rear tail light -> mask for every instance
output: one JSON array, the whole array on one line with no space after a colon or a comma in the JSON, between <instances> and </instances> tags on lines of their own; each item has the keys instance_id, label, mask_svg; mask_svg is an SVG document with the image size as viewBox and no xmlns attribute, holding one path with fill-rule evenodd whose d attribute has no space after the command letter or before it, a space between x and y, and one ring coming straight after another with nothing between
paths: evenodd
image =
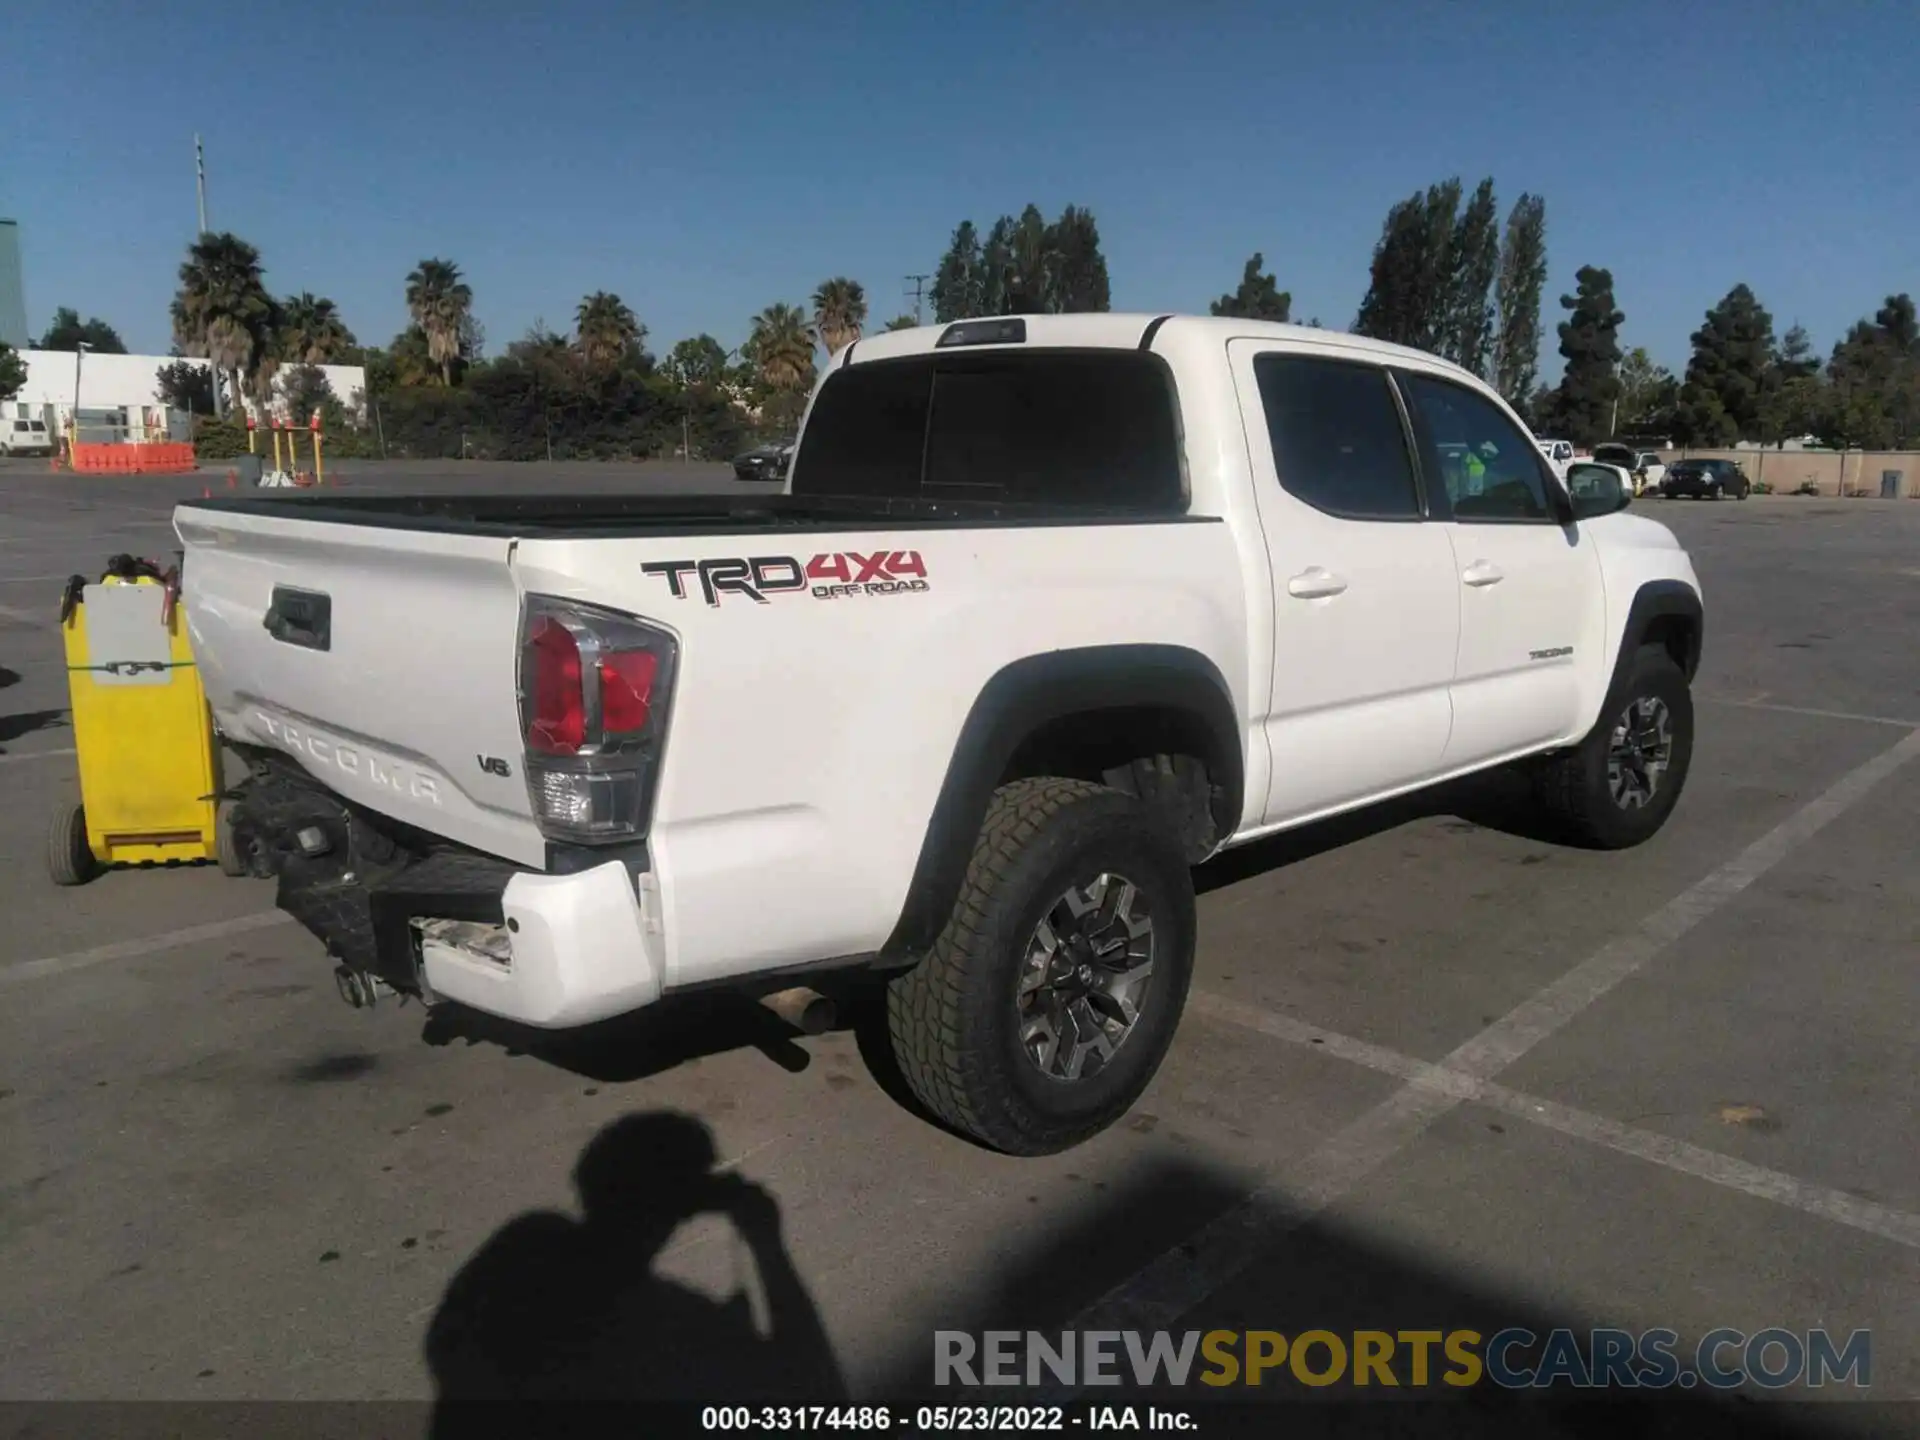
<instances>
[{"instance_id":1,"label":"rear tail light","mask_svg":"<svg viewBox=\"0 0 1920 1440\"><path fill-rule=\"evenodd\" d=\"M660 759L676 653L673 636L628 614L547 597L529 596L523 620L519 689L527 781L535 818L550 838L591 843L633 840L646 834Z\"/></svg>"}]
</instances>

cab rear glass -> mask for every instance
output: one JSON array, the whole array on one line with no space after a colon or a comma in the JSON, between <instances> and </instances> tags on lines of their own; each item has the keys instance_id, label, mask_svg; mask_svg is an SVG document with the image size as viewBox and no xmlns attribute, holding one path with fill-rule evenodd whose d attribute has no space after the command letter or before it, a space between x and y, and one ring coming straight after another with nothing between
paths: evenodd
<instances>
[{"instance_id":1,"label":"cab rear glass","mask_svg":"<svg viewBox=\"0 0 1920 1440\"><path fill-rule=\"evenodd\" d=\"M991 353L939 354L851 364L829 376L812 406L793 465L791 490L795 496L1032 502L1184 513L1187 503L1174 390L1162 359L1137 351L997 350Z\"/></svg>"}]
</instances>

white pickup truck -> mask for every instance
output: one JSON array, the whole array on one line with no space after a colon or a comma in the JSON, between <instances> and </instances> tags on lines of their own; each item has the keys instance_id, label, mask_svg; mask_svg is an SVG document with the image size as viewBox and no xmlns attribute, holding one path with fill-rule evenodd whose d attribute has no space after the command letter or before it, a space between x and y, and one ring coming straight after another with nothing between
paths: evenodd
<instances>
[{"instance_id":1,"label":"white pickup truck","mask_svg":"<svg viewBox=\"0 0 1920 1440\"><path fill-rule=\"evenodd\" d=\"M759 993L883 984L891 1041L909 1085L939 1120L1011 1153L1056 1152L1108 1126L1138 1098L1168 1050L1188 989L1196 938L1191 864L1268 834L1488 767L1523 764L1575 843L1629 847L1662 827L1688 774L1703 607L1692 564L1667 528L1629 513L1610 470L1569 493L1506 405L1479 380L1426 354L1326 331L1238 320L1098 314L979 320L868 337L838 354L811 399L784 492L776 497L306 496L187 502L176 512L192 641L221 734L252 766L234 806L235 834L287 909L329 946L350 999L387 988L544 1027L574 1027L715 984Z\"/></svg>"}]
</instances>

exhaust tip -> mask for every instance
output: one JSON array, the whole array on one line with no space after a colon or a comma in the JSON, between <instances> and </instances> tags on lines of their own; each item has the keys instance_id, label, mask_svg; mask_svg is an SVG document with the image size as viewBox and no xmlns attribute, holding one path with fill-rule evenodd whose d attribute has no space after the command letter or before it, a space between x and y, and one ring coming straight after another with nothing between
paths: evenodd
<instances>
[{"instance_id":1,"label":"exhaust tip","mask_svg":"<svg viewBox=\"0 0 1920 1440\"><path fill-rule=\"evenodd\" d=\"M790 1026L810 1036L823 1034L834 1026L837 1018L837 1008L834 1001L807 987L795 987L759 997L760 1003Z\"/></svg>"}]
</instances>

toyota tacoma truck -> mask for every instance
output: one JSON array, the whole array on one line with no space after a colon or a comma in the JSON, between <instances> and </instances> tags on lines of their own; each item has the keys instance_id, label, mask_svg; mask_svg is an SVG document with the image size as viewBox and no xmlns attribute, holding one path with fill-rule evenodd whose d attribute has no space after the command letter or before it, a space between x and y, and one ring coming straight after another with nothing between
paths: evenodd
<instances>
[{"instance_id":1,"label":"toyota tacoma truck","mask_svg":"<svg viewBox=\"0 0 1920 1440\"><path fill-rule=\"evenodd\" d=\"M233 801L235 836L285 908L327 945L349 994L392 990L541 1027L578 1027L699 988L883 987L887 1029L903 1078L936 1119L1002 1151L1035 1155L1075 1145L1125 1114L1163 1061L1185 1002L1197 943L1192 865L1263 836L1490 767L1522 767L1571 842L1631 847L1661 829L1688 776L1703 609L1694 568L1669 529L1634 514L1607 475L1571 493L1509 407L1479 379L1429 355L1344 334L1234 319L1104 314L987 318L866 337L837 354L810 398L783 491L773 496L353 496L199 500L177 510L191 638L221 737L249 763Z\"/></svg>"}]
</instances>

